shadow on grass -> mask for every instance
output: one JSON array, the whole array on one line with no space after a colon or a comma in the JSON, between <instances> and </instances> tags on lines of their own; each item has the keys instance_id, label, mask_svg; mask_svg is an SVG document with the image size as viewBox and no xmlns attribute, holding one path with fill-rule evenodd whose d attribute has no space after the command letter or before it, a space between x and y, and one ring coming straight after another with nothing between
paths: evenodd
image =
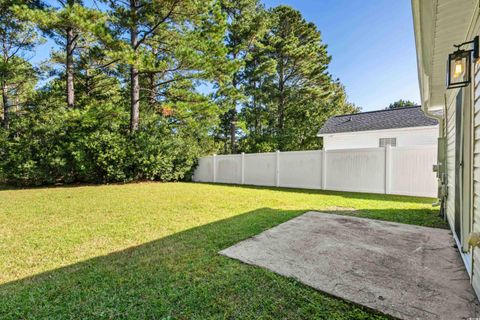
<instances>
[{"instance_id":1,"label":"shadow on grass","mask_svg":"<svg viewBox=\"0 0 480 320\"><path fill-rule=\"evenodd\" d=\"M234 260L218 255L218 251L299 215L305 212L300 210L285 211L266 208L262 208L233 217L198 227L147 243L26 278L0 285L0 314L2 319L40 319L44 318L57 319L127 318L132 319L204 319L213 318L256 319L260 318L279 319L379 319L384 317L362 308L320 293L297 282L260 268L248 266Z\"/></svg>"},{"instance_id":2,"label":"shadow on grass","mask_svg":"<svg viewBox=\"0 0 480 320\"><path fill-rule=\"evenodd\" d=\"M434 202L434 198L402 195L372 193L337 191L330 190L310 189L279 187L264 186L231 184L221 183L199 182L195 182L195 184L199 184L215 186L235 187L236 188L259 190L267 190L279 192L297 193L313 195L329 195L355 199L368 200L391 201L419 203L426 203L430 204Z\"/></svg>"}]
</instances>

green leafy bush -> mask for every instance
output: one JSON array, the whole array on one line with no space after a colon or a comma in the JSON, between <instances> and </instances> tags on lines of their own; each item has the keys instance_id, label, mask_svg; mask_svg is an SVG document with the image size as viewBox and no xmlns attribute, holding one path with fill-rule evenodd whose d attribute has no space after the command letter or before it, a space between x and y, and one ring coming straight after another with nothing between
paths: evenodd
<instances>
[{"instance_id":1,"label":"green leafy bush","mask_svg":"<svg viewBox=\"0 0 480 320\"><path fill-rule=\"evenodd\" d=\"M0 177L6 183L25 186L79 182L90 183L123 182L137 180L175 181L189 178L194 165L201 149L195 139L173 127L161 116L154 114L147 116L136 133L131 134L127 128L129 114L124 106L106 104L101 106L88 106L82 109L75 109L43 107L27 110L19 117L12 119L10 131L0 131Z\"/></svg>"}]
</instances>

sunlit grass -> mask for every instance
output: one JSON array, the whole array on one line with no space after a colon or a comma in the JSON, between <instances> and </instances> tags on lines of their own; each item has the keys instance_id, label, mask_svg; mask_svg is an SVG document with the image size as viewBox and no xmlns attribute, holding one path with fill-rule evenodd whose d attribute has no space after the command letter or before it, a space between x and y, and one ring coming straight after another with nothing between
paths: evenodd
<instances>
[{"instance_id":1,"label":"sunlit grass","mask_svg":"<svg viewBox=\"0 0 480 320\"><path fill-rule=\"evenodd\" d=\"M44 188L21 190L0 190L0 318L162 318L167 317L183 319L226 318L299 318L351 319L377 317L367 311L321 294L294 281L261 269L245 265L216 254L219 250L310 210L321 210L385 220L443 228L444 224L431 207L432 199L380 195L183 183L143 183L122 185Z\"/></svg>"}]
</instances>

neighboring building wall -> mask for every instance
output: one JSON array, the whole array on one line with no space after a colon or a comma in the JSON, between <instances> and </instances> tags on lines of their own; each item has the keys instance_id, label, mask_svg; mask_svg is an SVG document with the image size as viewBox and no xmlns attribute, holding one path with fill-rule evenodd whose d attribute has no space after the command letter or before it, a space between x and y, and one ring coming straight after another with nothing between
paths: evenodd
<instances>
[{"instance_id":1,"label":"neighboring building wall","mask_svg":"<svg viewBox=\"0 0 480 320\"><path fill-rule=\"evenodd\" d=\"M424 145L436 145L439 132L438 126L431 126L429 127L422 127L395 129L368 131L350 132L344 133L328 134L323 137L323 149L326 150L345 149L360 148L375 148L379 147L379 138L396 138L397 147L415 146Z\"/></svg>"}]
</instances>

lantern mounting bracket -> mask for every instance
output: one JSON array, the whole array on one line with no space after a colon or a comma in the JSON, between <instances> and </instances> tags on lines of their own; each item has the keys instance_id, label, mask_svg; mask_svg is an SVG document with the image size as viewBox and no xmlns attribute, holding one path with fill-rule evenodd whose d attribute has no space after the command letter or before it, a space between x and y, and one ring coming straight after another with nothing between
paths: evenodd
<instances>
[{"instance_id":1,"label":"lantern mounting bracket","mask_svg":"<svg viewBox=\"0 0 480 320\"><path fill-rule=\"evenodd\" d=\"M479 36L475 36L473 40L464 42L460 44L453 46L457 49L457 53L459 51L464 51L471 52L473 53L473 57L474 59L478 59L479 57ZM459 49L462 47L468 44L472 44L473 46L473 48L469 50L465 50Z\"/></svg>"},{"instance_id":2,"label":"lantern mounting bracket","mask_svg":"<svg viewBox=\"0 0 480 320\"><path fill-rule=\"evenodd\" d=\"M454 52L448 55L447 65L446 84L447 89L459 88L467 86L471 83L472 59L473 57L473 63L478 63L479 57L479 36L475 36L473 40L454 45L456 49ZM467 49L462 48L467 45L472 45Z\"/></svg>"}]
</instances>

